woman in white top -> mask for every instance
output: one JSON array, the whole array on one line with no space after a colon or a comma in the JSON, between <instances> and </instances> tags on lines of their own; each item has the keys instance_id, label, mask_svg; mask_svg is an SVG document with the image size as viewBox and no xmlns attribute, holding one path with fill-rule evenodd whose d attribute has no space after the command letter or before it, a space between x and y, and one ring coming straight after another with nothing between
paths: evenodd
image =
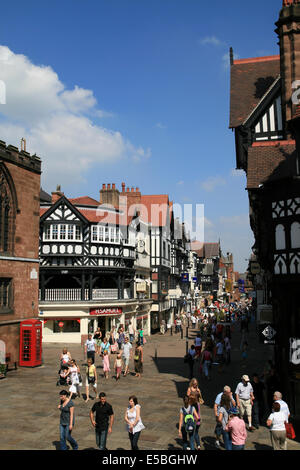
<instances>
[{"instance_id":1,"label":"woman in white top","mask_svg":"<svg viewBox=\"0 0 300 470\"><path fill-rule=\"evenodd\" d=\"M78 395L79 398L80 396L80 392L79 390L80 382L79 378L80 370L79 366L77 366L76 361L73 359L69 368L69 371L67 375L69 375L71 380L71 385L69 391L70 392Z\"/></svg>"},{"instance_id":2,"label":"woman in white top","mask_svg":"<svg viewBox=\"0 0 300 470\"><path fill-rule=\"evenodd\" d=\"M141 407L138 403L137 397L133 396L129 396L129 405L125 412L125 421L127 424L127 428L131 445L131 450L138 450L138 440L140 436L141 431L145 428L143 424L141 419L140 412Z\"/></svg>"},{"instance_id":3,"label":"woman in white top","mask_svg":"<svg viewBox=\"0 0 300 470\"><path fill-rule=\"evenodd\" d=\"M274 450L287 450L286 431L285 425L286 417L284 413L281 409L279 402L274 402L272 408L272 412L269 417L267 421L267 426L270 427L270 432L271 442Z\"/></svg>"}]
</instances>

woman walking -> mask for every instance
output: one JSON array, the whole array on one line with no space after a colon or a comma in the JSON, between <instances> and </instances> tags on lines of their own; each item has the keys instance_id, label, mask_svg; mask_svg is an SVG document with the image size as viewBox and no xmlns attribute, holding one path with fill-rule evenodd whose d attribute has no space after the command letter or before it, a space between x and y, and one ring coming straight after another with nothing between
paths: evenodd
<instances>
[{"instance_id":1,"label":"woman walking","mask_svg":"<svg viewBox=\"0 0 300 470\"><path fill-rule=\"evenodd\" d=\"M281 409L280 403L274 401L272 408L272 412L268 418L266 425L270 428L270 436L272 445L274 450L287 450L286 431L285 425L286 419L286 415Z\"/></svg>"},{"instance_id":2,"label":"woman walking","mask_svg":"<svg viewBox=\"0 0 300 470\"><path fill-rule=\"evenodd\" d=\"M99 356L100 352L101 344L102 333L99 326L94 334L93 339L95 340L96 344L96 352Z\"/></svg>"},{"instance_id":3,"label":"woman walking","mask_svg":"<svg viewBox=\"0 0 300 470\"><path fill-rule=\"evenodd\" d=\"M80 385L80 369L75 360L73 358L71 361L68 374L70 376L71 384L69 391L72 394L74 394L80 397L80 393L79 389Z\"/></svg>"},{"instance_id":4,"label":"woman walking","mask_svg":"<svg viewBox=\"0 0 300 470\"><path fill-rule=\"evenodd\" d=\"M86 402L89 401L89 387L91 384L93 388L95 393L95 398L97 394L97 374L95 365L93 363L91 358L89 358L87 362L86 373Z\"/></svg>"},{"instance_id":5,"label":"woman walking","mask_svg":"<svg viewBox=\"0 0 300 470\"><path fill-rule=\"evenodd\" d=\"M180 438L183 439L183 450L195 450L194 444L195 436L196 421L199 421L199 417L194 407L189 404L189 397L185 396L183 400L184 406L180 409L179 422L179 431L178 433Z\"/></svg>"},{"instance_id":6,"label":"woman walking","mask_svg":"<svg viewBox=\"0 0 300 470\"><path fill-rule=\"evenodd\" d=\"M103 353L103 371L105 379L107 379L109 378L110 366L109 359L109 355L107 349L105 349Z\"/></svg>"},{"instance_id":7,"label":"woman walking","mask_svg":"<svg viewBox=\"0 0 300 470\"><path fill-rule=\"evenodd\" d=\"M196 447L199 451L201 447L200 443L199 430L201 423L201 405L204 404L204 403L197 379L193 378L190 382L189 387L187 391L187 395L189 398L189 404L193 406L194 406L195 409L198 415L198 419L196 422L195 432L194 436Z\"/></svg>"},{"instance_id":8,"label":"woman walking","mask_svg":"<svg viewBox=\"0 0 300 470\"><path fill-rule=\"evenodd\" d=\"M127 425L128 432L131 445L131 450L139 450L138 445L138 441L141 432L145 427L142 422L141 417L141 408L139 404L136 396L129 396L129 405L125 412L125 421Z\"/></svg>"},{"instance_id":9,"label":"woman walking","mask_svg":"<svg viewBox=\"0 0 300 470\"><path fill-rule=\"evenodd\" d=\"M135 377L141 377L141 375L143 372L143 349L139 342L137 340L136 344L134 356L135 374L136 372Z\"/></svg>"},{"instance_id":10,"label":"woman walking","mask_svg":"<svg viewBox=\"0 0 300 470\"><path fill-rule=\"evenodd\" d=\"M110 344L108 340L106 339L108 338L104 338L101 344L101 347L100 354L102 358L104 354L104 351L107 351L107 353L110 353Z\"/></svg>"},{"instance_id":11,"label":"woman walking","mask_svg":"<svg viewBox=\"0 0 300 470\"><path fill-rule=\"evenodd\" d=\"M206 348L205 349L202 354L201 363L201 364L203 367L203 373L207 380L210 380L210 373L212 362L212 355L211 351Z\"/></svg>"},{"instance_id":12,"label":"woman walking","mask_svg":"<svg viewBox=\"0 0 300 470\"><path fill-rule=\"evenodd\" d=\"M226 429L229 419L229 413L228 413L231 407L231 397L227 394L223 393L218 410L218 416L217 421L222 424L222 433L225 449L226 450L232 450L232 443L230 434Z\"/></svg>"}]
</instances>

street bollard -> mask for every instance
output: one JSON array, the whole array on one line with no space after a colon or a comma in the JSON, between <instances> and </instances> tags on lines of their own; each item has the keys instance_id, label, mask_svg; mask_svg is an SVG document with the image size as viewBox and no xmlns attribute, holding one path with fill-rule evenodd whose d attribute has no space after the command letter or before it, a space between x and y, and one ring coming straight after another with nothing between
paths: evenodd
<instances>
[{"instance_id":1,"label":"street bollard","mask_svg":"<svg viewBox=\"0 0 300 470\"><path fill-rule=\"evenodd\" d=\"M186 354L188 354L188 341L186 341Z\"/></svg>"},{"instance_id":2,"label":"street bollard","mask_svg":"<svg viewBox=\"0 0 300 470\"><path fill-rule=\"evenodd\" d=\"M186 330L186 338L188 338L188 331L189 327L187 327Z\"/></svg>"},{"instance_id":3,"label":"street bollard","mask_svg":"<svg viewBox=\"0 0 300 470\"><path fill-rule=\"evenodd\" d=\"M157 348L155 348L155 360L157 360Z\"/></svg>"},{"instance_id":4,"label":"street bollard","mask_svg":"<svg viewBox=\"0 0 300 470\"><path fill-rule=\"evenodd\" d=\"M183 328L181 326L181 339L183 339Z\"/></svg>"},{"instance_id":5,"label":"street bollard","mask_svg":"<svg viewBox=\"0 0 300 470\"><path fill-rule=\"evenodd\" d=\"M173 330L171 325L171 328L170 333L172 337L173 335Z\"/></svg>"}]
</instances>

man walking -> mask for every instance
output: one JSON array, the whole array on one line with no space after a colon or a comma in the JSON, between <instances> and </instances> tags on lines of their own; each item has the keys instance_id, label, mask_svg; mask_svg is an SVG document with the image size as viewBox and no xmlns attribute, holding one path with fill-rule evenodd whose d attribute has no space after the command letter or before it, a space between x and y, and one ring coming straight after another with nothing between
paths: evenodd
<instances>
[{"instance_id":1,"label":"man walking","mask_svg":"<svg viewBox=\"0 0 300 470\"><path fill-rule=\"evenodd\" d=\"M259 425L263 424L264 408L265 408L264 403L264 392L265 386L263 382L261 382L257 373L254 373L252 377L251 386L252 384L254 396L255 398L253 402L252 413L252 422L253 426L257 429L259 429Z\"/></svg>"},{"instance_id":2,"label":"man walking","mask_svg":"<svg viewBox=\"0 0 300 470\"><path fill-rule=\"evenodd\" d=\"M62 390L59 395L60 397L60 403L57 408L61 411L60 420L60 450L67 450L67 446L66 441L69 442L73 450L78 450L78 445L75 439L71 435L75 422L74 409L74 405L71 399L72 394L66 391L67 390Z\"/></svg>"},{"instance_id":3,"label":"man walking","mask_svg":"<svg viewBox=\"0 0 300 470\"><path fill-rule=\"evenodd\" d=\"M93 427L95 428L96 442L97 445L100 450L107 450L106 445L107 435L112 432L112 427L114 420L114 415L112 406L106 401L106 395L103 391L99 395L99 401L95 403L90 411L90 419Z\"/></svg>"},{"instance_id":4,"label":"man walking","mask_svg":"<svg viewBox=\"0 0 300 470\"><path fill-rule=\"evenodd\" d=\"M91 358L92 360L93 365L95 361L95 354L96 342L93 338L92 340L92 334L90 334L89 333L88 338L85 343L85 353L87 357L87 359Z\"/></svg>"},{"instance_id":5,"label":"man walking","mask_svg":"<svg viewBox=\"0 0 300 470\"><path fill-rule=\"evenodd\" d=\"M243 419L245 412L248 420L248 429L250 432L254 431L254 427L252 427L252 409L253 401L255 398L253 392L253 388L250 382L248 375L243 375L241 382L237 386L235 392L237 405L240 411L241 416Z\"/></svg>"},{"instance_id":6,"label":"man walking","mask_svg":"<svg viewBox=\"0 0 300 470\"><path fill-rule=\"evenodd\" d=\"M288 406L286 402L282 400L282 395L280 392L276 391L275 391L273 396L274 402L278 402L280 405L280 411L284 413L285 414L286 422L290 421L289 420L290 415L290 411Z\"/></svg>"}]
</instances>

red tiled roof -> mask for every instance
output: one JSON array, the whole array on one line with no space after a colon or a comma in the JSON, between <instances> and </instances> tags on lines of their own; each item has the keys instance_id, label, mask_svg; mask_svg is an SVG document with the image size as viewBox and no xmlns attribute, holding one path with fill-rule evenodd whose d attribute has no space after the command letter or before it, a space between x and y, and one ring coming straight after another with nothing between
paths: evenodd
<instances>
[{"instance_id":1,"label":"red tiled roof","mask_svg":"<svg viewBox=\"0 0 300 470\"><path fill-rule=\"evenodd\" d=\"M296 155L296 146L294 141L279 141L275 142L265 142L255 143L249 148L248 153L247 185L247 189L253 189L257 188L262 184L268 181L273 181L282 178L290 176L295 173Z\"/></svg>"},{"instance_id":2,"label":"red tiled roof","mask_svg":"<svg viewBox=\"0 0 300 470\"><path fill-rule=\"evenodd\" d=\"M229 127L234 128L240 125L244 122L259 103L264 95L273 84L280 74L280 57L277 55L264 57L235 60L231 68L231 80L230 103L230 122Z\"/></svg>"},{"instance_id":3,"label":"red tiled roof","mask_svg":"<svg viewBox=\"0 0 300 470\"><path fill-rule=\"evenodd\" d=\"M84 196L82 197L67 199L74 205L85 205L96 206L100 205L100 202L88 196Z\"/></svg>"}]
</instances>

